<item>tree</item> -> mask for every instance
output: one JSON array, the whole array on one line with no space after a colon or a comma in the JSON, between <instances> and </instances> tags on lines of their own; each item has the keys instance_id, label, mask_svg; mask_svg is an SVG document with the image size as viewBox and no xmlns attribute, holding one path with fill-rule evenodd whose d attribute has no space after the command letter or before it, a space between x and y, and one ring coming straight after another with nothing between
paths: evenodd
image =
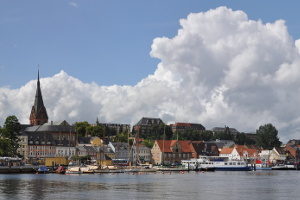
<instances>
[{"instance_id":1,"label":"tree","mask_svg":"<svg viewBox=\"0 0 300 200\"><path fill-rule=\"evenodd\" d=\"M128 133L120 132L122 133L118 133L113 139L114 142L126 142L124 143L128 142Z\"/></svg>"},{"instance_id":2,"label":"tree","mask_svg":"<svg viewBox=\"0 0 300 200\"><path fill-rule=\"evenodd\" d=\"M10 157L11 156L15 156L16 154L15 149L12 143L9 139L5 138L0 138L0 156L4 156L2 157L6 156Z\"/></svg>"},{"instance_id":3,"label":"tree","mask_svg":"<svg viewBox=\"0 0 300 200\"><path fill-rule=\"evenodd\" d=\"M84 122L76 122L75 125L75 131L77 132L78 136L83 137L87 134L87 131L88 127L92 126L86 121L82 121Z\"/></svg>"},{"instance_id":4,"label":"tree","mask_svg":"<svg viewBox=\"0 0 300 200\"><path fill-rule=\"evenodd\" d=\"M142 143L147 147L151 149L153 147L154 143L154 141L152 140L144 140Z\"/></svg>"},{"instance_id":5,"label":"tree","mask_svg":"<svg viewBox=\"0 0 300 200\"><path fill-rule=\"evenodd\" d=\"M3 128L1 130L2 141L1 142L1 146L0 148L4 148L3 151L7 156L15 156L17 153L17 148L19 147L18 140L19 142L18 136L20 132L21 128L20 124L17 117L13 115L12 116L8 116L5 121Z\"/></svg>"},{"instance_id":6,"label":"tree","mask_svg":"<svg viewBox=\"0 0 300 200\"><path fill-rule=\"evenodd\" d=\"M90 135L93 136L102 137L100 138L104 137L105 127L101 125L97 125L95 126L90 126L86 128L86 132Z\"/></svg>"},{"instance_id":7,"label":"tree","mask_svg":"<svg viewBox=\"0 0 300 200\"><path fill-rule=\"evenodd\" d=\"M278 147L282 144L281 143L278 137L278 132L276 128L271 124L266 124L261 126L260 126L258 130L256 130L257 138L256 145L263 148L264 149L271 149L274 147Z\"/></svg>"}]
</instances>

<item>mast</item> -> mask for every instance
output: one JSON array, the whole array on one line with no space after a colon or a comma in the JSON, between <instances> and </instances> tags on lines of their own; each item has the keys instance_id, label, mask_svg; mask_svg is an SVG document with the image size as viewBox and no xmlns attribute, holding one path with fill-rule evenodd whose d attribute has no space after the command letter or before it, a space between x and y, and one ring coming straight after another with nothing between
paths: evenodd
<instances>
[{"instance_id":1,"label":"mast","mask_svg":"<svg viewBox=\"0 0 300 200\"><path fill-rule=\"evenodd\" d=\"M164 129L163 140L163 144L162 157L162 163L164 166L164 151L165 147L164 149L165 145L165 123L164 125Z\"/></svg>"},{"instance_id":2,"label":"mast","mask_svg":"<svg viewBox=\"0 0 300 200\"><path fill-rule=\"evenodd\" d=\"M136 151L135 149L136 153L136 157L135 164L137 166L138 163L140 163L139 160L139 136L140 128L137 132L135 142L136 149L135 147Z\"/></svg>"}]
</instances>

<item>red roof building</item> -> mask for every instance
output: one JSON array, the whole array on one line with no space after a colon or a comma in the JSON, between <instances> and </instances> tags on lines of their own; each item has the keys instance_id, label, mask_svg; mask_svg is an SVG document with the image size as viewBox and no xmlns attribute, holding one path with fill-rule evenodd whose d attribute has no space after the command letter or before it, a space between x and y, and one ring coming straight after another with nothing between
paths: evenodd
<instances>
[{"instance_id":1,"label":"red roof building","mask_svg":"<svg viewBox=\"0 0 300 200\"><path fill-rule=\"evenodd\" d=\"M153 162L155 164L176 164L181 162L181 160L187 160L191 158L192 154L191 141L185 140L187 141L179 140L156 140L152 149L151 150Z\"/></svg>"}]
</instances>

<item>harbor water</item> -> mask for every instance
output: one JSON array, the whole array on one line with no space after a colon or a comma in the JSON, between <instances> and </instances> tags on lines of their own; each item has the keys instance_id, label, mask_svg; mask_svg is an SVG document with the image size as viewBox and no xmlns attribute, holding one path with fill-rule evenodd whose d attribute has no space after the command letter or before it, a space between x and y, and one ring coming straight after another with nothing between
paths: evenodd
<instances>
[{"instance_id":1,"label":"harbor water","mask_svg":"<svg viewBox=\"0 0 300 200\"><path fill-rule=\"evenodd\" d=\"M299 199L300 171L252 171L248 172L207 172L203 173L199 172L174 173L122 174L100 174L78 175L40 174L0 174L0 199L12 199L16 200L35 199L73 199L144 199L197 199L224 200L228 199L232 200L251 199L268 200L291 199Z\"/></svg>"}]
</instances>

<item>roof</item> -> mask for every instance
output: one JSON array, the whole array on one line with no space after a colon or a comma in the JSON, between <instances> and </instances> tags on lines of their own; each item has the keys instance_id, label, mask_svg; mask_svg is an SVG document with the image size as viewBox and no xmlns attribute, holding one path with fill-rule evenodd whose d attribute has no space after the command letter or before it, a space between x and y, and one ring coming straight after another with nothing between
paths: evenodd
<instances>
[{"instance_id":1,"label":"roof","mask_svg":"<svg viewBox=\"0 0 300 200\"><path fill-rule=\"evenodd\" d=\"M78 137L78 143L81 144L91 144L91 137Z\"/></svg>"},{"instance_id":2,"label":"roof","mask_svg":"<svg viewBox=\"0 0 300 200\"><path fill-rule=\"evenodd\" d=\"M135 125L159 125L165 123L159 118L150 118L144 117Z\"/></svg>"},{"instance_id":3,"label":"roof","mask_svg":"<svg viewBox=\"0 0 300 200\"><path fill-rule=\"evenodd\" d=\"M246 152L248 153L248 156L253 157L257 155L258 153L259 152L255 149L252 149L247 147L243 145L236 145L234 148L236 149L240 156L243 156L245 151Z\"/></svg>"},{"instance_id":4,"label":"roof","mask_svg":"<svg viewBox=\"0 0 300 200\"><path fill-rule=\"evenodd\" d=\"M172 147L174 147L177 143L180 146L181 150L181 152L187 153L191 153L192 151L190 144L191 144L191 141L187 140L156 140L157 144L158 144L161 151L166 153L167 152L174 152L172 151Z\"/></svg>"},{"instance_id":5,"label":"roof","mask_svg":"<svg viewBox=\"0 0 300 200\"><path fill-rule=\"evenodd\" d=\"M27 127L24 131L27 132L59 132L74 133L75 131L74 127L73 126L65 125L56 125L42 124L44 125L39 125Z\"/></svg>"},{"instance_id":6,"label":"roof","mask_svg":"<svg viewBox=\"0 0 300 200\"><path fill-rule=\"evenodd\" d=\"M220 154L231 154L234 148L222 148Z\"/></svg>"},{"instance_id":7,"label":"roof","mask_svg":"<svg viewBox=\"0 0 300 200\"><path fill-rule=\"evenodd\" d=\"M285 155L286 153L284 149L285 148L279 147L274 147L275 150L280 154Z\"/></svg>"},{"instance_id":8,"label":"roof","mask_svg":"<svg viewBox=\"0 0 300 200\"><path fill-rule=\"evenodd\" d=\"M38 75L37 86L35 98L33 108L32 106L32 110L35 114L35 117L38 119L42 119L47 118L48 120L48 117L46 109L43 102L42 94L40 86L39 74L39 70L38 72Z\"/></svg>"}]
</instances>

